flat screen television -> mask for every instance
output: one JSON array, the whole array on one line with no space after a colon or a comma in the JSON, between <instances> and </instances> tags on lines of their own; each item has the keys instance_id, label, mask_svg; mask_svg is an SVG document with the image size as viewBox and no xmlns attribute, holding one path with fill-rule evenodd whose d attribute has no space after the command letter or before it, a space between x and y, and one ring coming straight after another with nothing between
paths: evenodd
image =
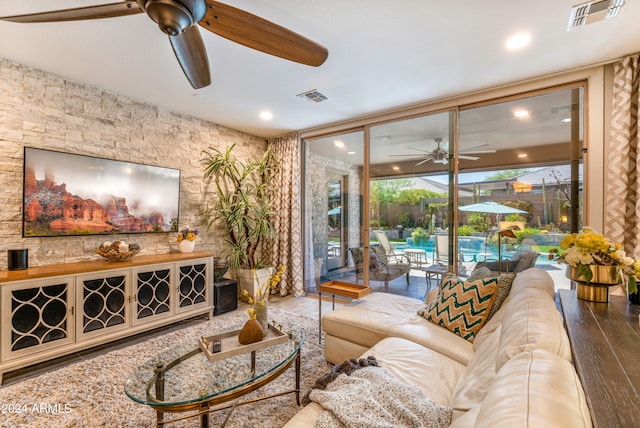
<instances>
[{"instance_id":1,"label":"flat screen television","mask_svg":"<svg viewBox=\"0 0 640 428\"><path fill-rule=\"evenodd\" d=\"M23 237L71 236L78 235L97 235L119 233L164 233L178 230L180 183L180 170L55 151L24 147Z\"/></svg>"}]
</instances>

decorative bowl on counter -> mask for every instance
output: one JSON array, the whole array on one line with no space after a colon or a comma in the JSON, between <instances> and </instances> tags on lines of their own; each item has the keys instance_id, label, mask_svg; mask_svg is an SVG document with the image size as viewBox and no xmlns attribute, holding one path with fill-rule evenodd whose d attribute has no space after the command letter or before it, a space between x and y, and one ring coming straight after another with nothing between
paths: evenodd
<instances>
[{"instance_id":1,"label":"decorative bowl on counter","mask_svg":"<svg viewBox=\"0 0 640 428\"><path fill-rule=\"evenodd\" d=\"M99 248L95 250L96 253L110 261L117 262L123 262L129 260L141 251L139 244L127 244L122 241L111 242L107 241L102 244Z\"/></svg>"}]
</instances>

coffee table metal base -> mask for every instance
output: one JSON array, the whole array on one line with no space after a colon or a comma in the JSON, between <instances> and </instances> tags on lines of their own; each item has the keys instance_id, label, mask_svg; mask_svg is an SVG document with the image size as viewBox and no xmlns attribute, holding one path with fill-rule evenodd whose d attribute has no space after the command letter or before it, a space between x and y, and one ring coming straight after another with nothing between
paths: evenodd
<instances>
[{"instance_id":1,"label":"coffee table metal base","mask_svg":"<svg viewBox=\"0 0 640 428\"><path fill-rule=\"evenodd\" d=\"M165 424L200 416L200 427L205 428L209 427L209 414L215 412L280 396L295 393L297 406L300 406L300 377L301 365L300 348L288 360L277 369L262 378L256 382L249 384L243 388L232 391L228 393L200 401L196 401L186 404L164 405L148 404L155 409L157 414L157 428L163 428ZM227 406L212 408L212 407L241 397L271 382L287 370L295 361L295 388L281 392L235 403ZM147 384L147 394L149 395L151 388L155 388L155 395L158 400L164 400L164 373L178 364L202 351L198 348L165 365L159 363L156 367L155 374ZM192 414L165 419L166 413L182 413L184 412L195 412ZM252 371L255 371L255 351L251 351L251 358Z\"/></svg>"}]
</instances>

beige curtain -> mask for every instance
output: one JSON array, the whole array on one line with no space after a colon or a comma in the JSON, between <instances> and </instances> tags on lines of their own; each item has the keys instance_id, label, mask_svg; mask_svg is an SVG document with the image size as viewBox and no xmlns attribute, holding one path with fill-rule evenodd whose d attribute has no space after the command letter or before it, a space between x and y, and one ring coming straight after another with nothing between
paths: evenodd
<instances>
[{"instance_id":1,"label":"beige curtain","mask_svg":"<svg viewBox=\"0 0 640 428\"><path fill-rule=\"evenodd\" d=\"M639 56L635 55L623 59L614 64L614 75L609 160L607 167L607 180L605 229L604 233L610 241L622 244L625 251L632 257L636 258L640 256L640 137L638 133L638 108L640 101L639 84L640 80L639 63Z\"/></svg>"},{"instance_id":2,"label":"beige curtain","mask_svg":"<svg viewBox=\"0 0 640 428\"><path fill-rule=\"evenodd\" d=\"M280 286L280 294L285 295L292 292L296 296L304 296L303 277L302 220L301 197L301 172L300 161L301 145L300 138L297 132L283 136L269 139L268 143L280 161L280 171L273 182L278 190L274 209L278 214L275 224L275 228L279 238L273 248L270 259L275 266L286 265L287 269Z\"/></svg>"}]
</instances>

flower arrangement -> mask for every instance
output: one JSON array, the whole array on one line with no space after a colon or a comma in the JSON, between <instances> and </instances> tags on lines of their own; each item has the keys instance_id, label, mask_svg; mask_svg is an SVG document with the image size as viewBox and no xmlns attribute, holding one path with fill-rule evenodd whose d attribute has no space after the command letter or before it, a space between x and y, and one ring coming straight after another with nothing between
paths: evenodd
<instances>
[{"instance_id":1,"label":"flower arrangement","mask_svg":"<svg viewBox=\"0 0 640 428\"><path fill-rule=\"evenodd\" d=\"M243 295L248 298L248 303L253 306L246 310L251 319L255 319L259 310L266 305L267 298L271 291L275 289L282 279L282 275L286 270L286 266L282 265L278 267L275 273L269 276L268 282L259 286L257 294L253 297L249 295L247 290L243 290ZM253 269L254 276L257 278L255 269Z\"/></svg>"},{"instance_id":2,"label":"flower arrangement","mask_svg":"<svg viewBox=\"0 0 640 428\"><path fill-rule=\"evenodd\" d=\"M620 244L612 244L606 238L589 227L585 227L581 233L574 233L565 237L560 244L561 253L556 248L549 250L549 259L555 259L560 263L565 263L577 269L578 276L583 276L589 283L593 276L590 265L608 266L617 266L624 275L628 278L630 295L638 291L635 280L636 276L640 276L640 261L636 261L625 253Z\"/></svg>"},{"instance_id":3,"label":"flower arrangement","mask_svg":"<svg viewBox=\"0 0 640 428\"><path fill-rule=\"evenodd\" d=\"M190 229L187 227L178 233L177 238L177 242L179 243L185 239L189 241L195 241L199 232L198 230Z\"/></svg>"}]
</instances>

